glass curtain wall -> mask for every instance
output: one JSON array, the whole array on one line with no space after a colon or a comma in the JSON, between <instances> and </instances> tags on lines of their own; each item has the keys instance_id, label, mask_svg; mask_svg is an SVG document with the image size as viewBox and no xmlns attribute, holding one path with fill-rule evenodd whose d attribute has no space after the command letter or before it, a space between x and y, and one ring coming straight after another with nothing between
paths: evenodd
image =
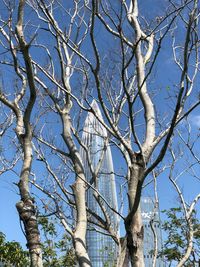
<instances>
[{"instance_id":1,"label":"glass curtain wall","mask_svg":"<svg viewBox=\"0 0 200 267\"><path fill-rule=\"evenodd\" d=\"M94 196L94 188L96 188L100 193L113 208L117 210L117 206L116 189L115 180L111 150L106 140L108 137L105 129L94 115L88 112L83 129L82 142L87 148L87 153L82 147L80 150L81 155L85 169L86 178L92 187L88 186L86 196L88 208L105 219L104 215ZM115 266L117 254L117 246L111 237L107 235L106 231L92 223L89 222L86 240L88 251L93 267L111 267ZM103 202L112 223L112 225L116 230L117 224L117 215ZM92 106L97 116L102 119L101 113L97 103L93 100ZM91 172L91 167L95 170L99 169L97 177L92 177ZM95 222L94 218L91 219Z\"/></svg>"},{"instance_id":2,"label":"glass curtain wall","mask_svg":"<svg viewBox=\"0 0 200 267\"><path fill-rule=\"evenodd\" d=\"M144 232L144 253L145 267L152 267L153 259L154 241L154 237L152 227L155 229L156 237L157 235L158 247L158 251L159 253L162 249L162 242L161 223L159 214L159 210L158 207L155 211L153 199L149 197L142 197L140 202L141 206L141 213L143 222ZM166 267L163 257L158 257L156 262L156 266L159 267ZM150 223L152 220L152 226Z\"/></svg>"}]
</instances>

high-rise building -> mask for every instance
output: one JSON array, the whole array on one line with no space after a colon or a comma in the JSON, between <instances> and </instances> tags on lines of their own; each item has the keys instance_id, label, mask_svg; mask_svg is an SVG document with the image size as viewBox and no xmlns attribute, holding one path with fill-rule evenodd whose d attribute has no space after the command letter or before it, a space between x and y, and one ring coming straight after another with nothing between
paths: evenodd
<instances>
[{"instance_id":1,"label":"high-rise building","mask_svg":"<svg viewBox=\"0 0 200 267\"><path fill-rule=\"evenodd\" d=\"M104 215L94 196L94 188L96 188L106 201L115 209L117 209L117 203L115 179L112 158L110 147L107 142L108 135L106 130L94 115L90 111L86 118L83 130L82 141L87 148L87 153L82 147L80 150L81 155L85 169L86 178L91 187L88 186L86 194L87 204L90 210L91 210L100 216L104 219ZM111 237L107 235L108 233L94 224L89 223L86 238L86 242L90 259L93 267L114 267L117 255L117 246ZM117 215L108 207L106 203L102 200L112 223L112 225L116 230L117 226ZM93 101L91 105L95 111L96 115L103 120L101 113L96 101ZM98 173L97 177L92 177L91 166L95 172L98 168ZM91 219L95 222L94 218Z\"/></svg>"},{"instance_id":2,"label":"high-rise building","mask_svg":"<svg viewBox=\"0 0 200 267\"><path fill-rule=\"evenodd\" d=\"M153 259L153 252L155 248L155 237L157 240L157 248L158 252L162 252L162 242L161 223L159 214L159 210L157 207L155 210L155 206L152 198L148 197L142 197L140 202L141 206L141 213L143 222L144 232L144 241L143 245L144 253L145 267L152 267ZM163 257L159 257L159 253L156 262L156 267L166 267ZM154 235L153 230L154 228L155 233Z\"/></svg>"}]
</instances>

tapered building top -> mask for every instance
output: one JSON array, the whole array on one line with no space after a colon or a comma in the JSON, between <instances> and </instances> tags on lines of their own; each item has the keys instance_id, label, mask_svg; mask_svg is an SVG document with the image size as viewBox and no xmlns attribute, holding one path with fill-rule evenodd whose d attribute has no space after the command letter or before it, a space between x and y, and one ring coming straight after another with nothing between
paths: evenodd
<instances>
[{"instance_id":1,"label":"tapered building top","mask_svg":"<svg viewBox=\"0 0 200 267\"><path fill-rule=\"evenodd\" d=\"M96 100L93 100L91 104L91 106L95 113L95 116L92 112L88 112L86 119L84 124L83 133L86 133L86 135L92 135L90 134L97 135L98 135L105 138L106 136L107 138L107 132L106 130L99 121L98 118L102 121L103 121L103 118L101 112L97 103Z\"/></svg>"},{"instance_id":2,"label":"tapered building top","mask_svg":"<svg viewBox=\"0 0 200 267\"><path fill-rule=\"evenodd\" d=\"M86 198L89 209L96 213L105 220L104 215L94 196L94 187L106 200L112 208L117 210L117 202L115 180L111 149L106 139L108 136L105 128L100 121L104 121L97 102L93 99L91 106L95 113L88 112L83 129L82 142L87 148L87 152L81 146L80 152L84 167L84 169L87 181L92 185L87 188ZM88 251L93 267L103 267L106 263L109 266L115 266L115 260L117 256L117 248L115 243L111 237L103 233L105 231L95 225L96 224L89 223L86 240L87 242ZM113 228L117 230L118 220L117 215L104 203L106 209L112 223ZM91 173L92 169L96 174L95 178ZM99 231L94 231L94 225ZM91 217L90 220L94 220L94 223L96 219Z\"/></svg>"}]
</instances>

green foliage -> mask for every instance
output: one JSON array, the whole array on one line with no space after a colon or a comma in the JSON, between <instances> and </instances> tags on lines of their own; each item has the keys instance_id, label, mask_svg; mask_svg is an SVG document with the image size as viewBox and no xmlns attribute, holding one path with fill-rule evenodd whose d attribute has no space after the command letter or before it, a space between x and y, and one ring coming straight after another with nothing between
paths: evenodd
<instances>
[{"instance_id":1,"label":"green foliage","mask_svg":"<svg viewBox=\"0 0 200 267\"><path fill-rule=\"evenodd\" d=\"M76 259L75 255L74 250L72 247L72 243L71 239L68 235L64 234L60 239L58 233L58 232L55 226L56 225L58 225L56 219L49 219L46 217L41 217L39 220L39 224L41 228L43 235L44 241L43 239L42 245L44 264L43 262L44 267L59 267L68 266L72 267L76 265Z\"/></svg>"},{"instance_id":2,"label":"green foliage","mask_svg":"<svg viewBox=\"0 0 200 267\"><path fill-rule=\"evenodd\" d=\"M29 262L28 251L24 251L18 242L12 241L13 242L6 241L6 239L5 235L1 232L0 233L0 259L1 261L6 263L6 266L25 267L26 267L30 266Z\"/></svg>"},{"instance_id":3,"label":"green foliage","mask_svg":"<svg viewBox=\"0 0 200 267\"><path fill-rule=\"evenodd\" d=\"M72 243L70 238L65 233L60 239L55 226L57 223L55 220L42 217L39 220L39 224L41 228L42 236L44 240L42 240L43 260L44 258L43 267L61 267L68 266L73 267L76 263L76 259L74 251L72 247ZM28 251L24 251L18 242L13 241L11 242L6 241L5 235L0 231L0 261L5 262L7 267L15 266L16 267L30 267L29 255Z\"/></svg>"},{"instance_id":4,"label":"green foliage","mask_svg":"<svg viewBox=\"0 0 200 267\"><path fill-rule=\"evenodd\" d=\"M164 243L164 248L162 254L166 259L168 263L170 263L179 262L182 257L184 254L187 247L187 241L188 233L189 229L182 210L179 206L178 208L172 208L169 210L164 210L163 212L167 215L168 219L168 220L164 222L163 227L164 231L168 234L168 238ZM195 266L195 263L198 262L199 258L200 248L200 223L196 216L196 212L194 210L192 217L192 221L194 233L194 247L189 259L184 266Z\"/></svg>"}]
</instances>

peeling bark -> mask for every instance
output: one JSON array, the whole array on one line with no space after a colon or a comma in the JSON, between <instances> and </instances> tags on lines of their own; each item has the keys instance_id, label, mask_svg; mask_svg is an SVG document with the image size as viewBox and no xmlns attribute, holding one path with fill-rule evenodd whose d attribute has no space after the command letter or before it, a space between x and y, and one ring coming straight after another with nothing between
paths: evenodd
<instances>
[{"instance_id":1,"label":"peeling bark","mask_svg":"<svg viewBox=\"0 0 200 267\"><path fill-rule=\"evenodd\" d=\"M125 220L125 226L127 238L127 246L129 253L130 259L132 266L137 267L144 267L143 244L143 240L144 234L140 208L140 201L144 169L144 163L142 158L137 154L135 154L132 160L132 165L130 168L130 175L128 183L128 191L129 207L130 211L128 215Z\"/></svg>"},{"instance_id":2,"label":"peeling bark","mask_svg":"<svg viewBox=\"0 0 200 267\"><path fill-rule=\"evenodd\" d=\"M32 146L31 142L32 136L32 131L30 126L27 127L28 131L25 135L18 135L21 145L23 149L24 159L22 168L20 176L20 181L18 184L19 189L21 198L21 201L16 204L17 209L20 217L20 219L23 223L26 237L27 241L27 246L29 250L31 263L31 267L43 267L42 257L42 253L40 239L40 235L38 227L37 218L37 210L34 204L34 201L30 194L29 189L29 176L31 171L32 157Z\"/></svg>"},{"instance_id":3,"label":"peeling bark","mask_svg":"<svg viewBox=\"0 0 200 267\"><path fill-rule=\"evenodd\" d=\"M122 243L119 246L119 256L117 260L117 267L128 267L129 265L129 253L127 247L127 238L125 237L123 238L122 239L120 243Z\"/></svg>"},{"instance_id":4,"label":"peeling bark","mask_svg":"<svg viewBox=\"0 0 200 267\"><path fill-rule=\"evenodd\" d=\"M23 222L25 230L27 242L27 246L29 249L30 256L31 262L31 267L39 267L43 266L42 259L41 249L40 238L37 222L36 211L33 200L30 198L25 201L21 201L16 204L16 205L20 218Z\"/></svg>"},{"instance_id":5,"label":"peeling bark","mask_svg":"<svg viewBox=\"0 0 200 267\"><path fill-rule=\"evenodd\" d=\"M129 251L130 259L132 266L137 267L144 267L143 246L143 241L144 233L141 216L140 207L139 205L138 208L133 217L129 220L125 221L125 225L127 236L127 247Z\"/></svg>"}]
</instances>

